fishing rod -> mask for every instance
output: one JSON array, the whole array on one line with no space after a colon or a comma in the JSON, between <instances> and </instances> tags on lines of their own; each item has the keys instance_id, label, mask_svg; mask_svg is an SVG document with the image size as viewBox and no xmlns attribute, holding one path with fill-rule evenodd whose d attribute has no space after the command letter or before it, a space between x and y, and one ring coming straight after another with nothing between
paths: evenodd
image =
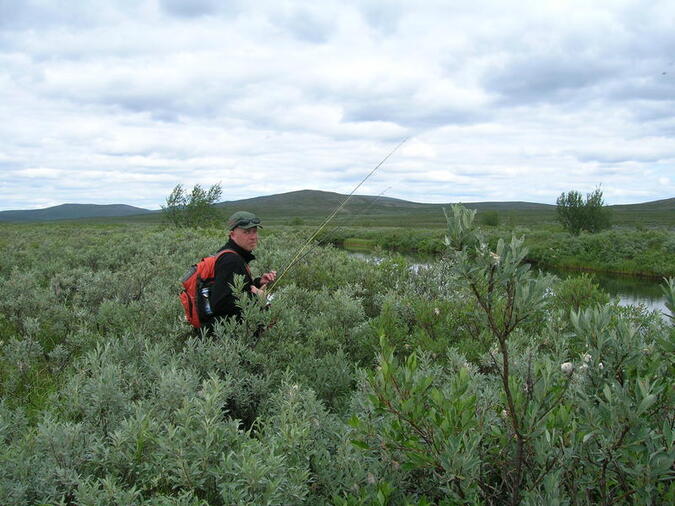
<instances>
[{"instance_id":1,"label":"fishing rod","mask_svg":"<svg viewBox=\"0 0 675 506\"><path fill-rule=\"evenodd\" d=\"M406 136L398 145L377 164L356 186L344 200L324 221L319 227L302 246L290 262L276 279L270 287L267 294L271 293L279 282L288 271L298 260L304 252L307 247L311 242L347 203L362 184L371 177L384 162L394 154L398 149L402 145L408 140Z\"/></svg>"},{"instance_id":2,"label":"fishing rod","mask_svg":"<svg viewBox=\"0 0 675 506\"><path fill-rule=\"evenodd\" d=\"M358 217L363 215L379 201L390 188L391 190L391 186L389 186L374 199L360 212L356 214L351 216L345 223L339 224L327 231L327 235L340 231L342 229ZM319 240L296 261L296 265L305 258L311 253L319 246L326 244L328 242Z\"/></svg>"}]
</instances>

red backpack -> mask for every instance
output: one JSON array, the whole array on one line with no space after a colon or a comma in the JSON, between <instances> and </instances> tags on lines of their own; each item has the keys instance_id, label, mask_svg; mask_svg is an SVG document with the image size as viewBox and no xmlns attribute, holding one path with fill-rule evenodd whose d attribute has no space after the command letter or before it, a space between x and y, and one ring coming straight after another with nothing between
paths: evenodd
<instances>
[{"instance_id":1,"label":"red backpack","mask_svg":"<svg viewBox=\"0 0 675 506\"><path fill-rule=\"evenodd\" d=\"M203 259L199 262L191 267L181 279L181 283L184 288L180 294L180 299L185 311L186 320L195 328L200 328L206 319L213 314L209 299L210 290L215 281L215 265L217 261L223 254L228 253L239 254L233 250L225 249Z\"/></svg>"}]
</instances>

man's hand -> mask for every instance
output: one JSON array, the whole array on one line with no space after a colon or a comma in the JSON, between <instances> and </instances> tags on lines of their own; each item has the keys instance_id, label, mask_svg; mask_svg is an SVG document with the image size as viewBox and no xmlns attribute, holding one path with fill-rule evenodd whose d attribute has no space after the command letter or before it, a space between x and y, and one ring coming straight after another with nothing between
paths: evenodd
<instances>
[{"instance_id":1,"label":"man's hand","mask_svg":"<svg viewBox=\"0 0 675 506\"><path fill-rule=\"evenodd\" d=\"M273 282L276 278L276 271L273 270L264 274L260 277L260 284L262 288L271 282Z\"/></svg>"},{"instance_id":2,"label":"man's hand","mask_svg":"<svg viewBox=\"0 0 675 506\"><path fill-rule=\"evenodd\" d=\"M250 289L251 293L261 298L265 298L265 289L264 287L260 288L254 287L256 286L251 285Z\"/></svg>"}]
</instances>

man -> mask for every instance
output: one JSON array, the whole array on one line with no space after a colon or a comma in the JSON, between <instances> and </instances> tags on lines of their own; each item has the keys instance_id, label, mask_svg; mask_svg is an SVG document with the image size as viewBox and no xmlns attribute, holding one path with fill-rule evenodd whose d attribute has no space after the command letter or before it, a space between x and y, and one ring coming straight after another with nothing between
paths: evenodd
<instances>
[{"instance_id":1,"label":"man","mask_svg":"<svg viewBox=\"0 0 675 506\"><path fill-rule=\"evenodd\" d=\"M276 271L267 272L260 277L253 279L248 265L255 257L252 252L257 247L258 239L258 229L262 228L261 221L255 214L243 211L238 211L229 218L227 224L229 231L229 241L218 251L229 250L233 252L222 254L215 264L215 282L211 290L209 300L214 317L210 321L206 322L209 327L213 324L213 320L218 317L231 317L240 318L241 310L236 304L236 298L231 287L235 274L243 275L245 280L245 292L251 297L255 295L264 296L264 288L276 279Z\"/></svg>"}]
</instances>

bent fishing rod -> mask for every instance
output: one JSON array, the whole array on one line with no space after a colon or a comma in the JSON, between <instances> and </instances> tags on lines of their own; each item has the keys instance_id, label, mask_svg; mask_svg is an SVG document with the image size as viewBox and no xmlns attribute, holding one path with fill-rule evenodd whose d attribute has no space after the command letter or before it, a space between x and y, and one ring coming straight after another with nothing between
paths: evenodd
<instances>
[{"instance_id":1,"label":"bent fishing rod","mask_svg":"<svg viewBox=\"0 0 675 506\"><path fill-rule=\"evenodd\" d=\"M406 142L408 138L406 137L397 144L392 151L387 154L356 186L344 200L335 209L309 238L298 251L290 262L272 284L268 290L268 294L272 294L271 293L279 282L288 271L301 257L311 242L337 214L347 203L362 184L372 176L384 163L388 159L398 150L398 148Z\"/></svg>"}]
</instances>

